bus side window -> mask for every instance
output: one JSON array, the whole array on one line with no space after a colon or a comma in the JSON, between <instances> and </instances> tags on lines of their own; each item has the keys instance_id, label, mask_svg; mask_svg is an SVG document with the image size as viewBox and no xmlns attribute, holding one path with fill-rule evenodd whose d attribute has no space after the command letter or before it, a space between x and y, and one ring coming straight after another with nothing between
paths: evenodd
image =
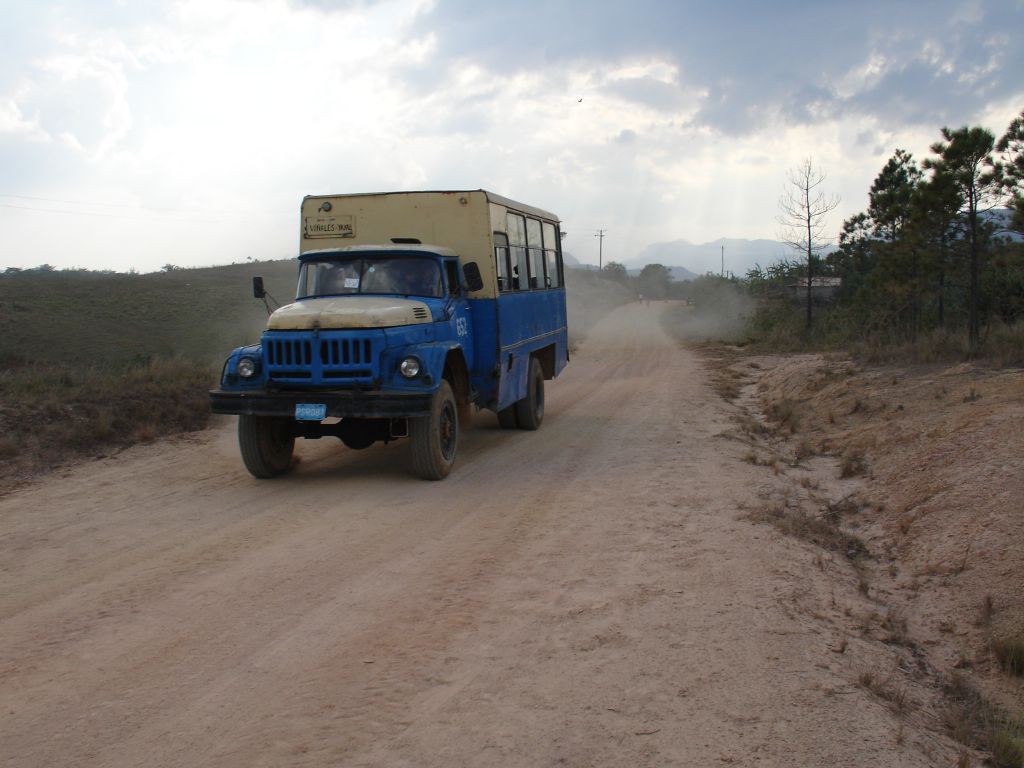
<instances>
[{"instance_id":1,"label":"bus side window","mask_svg":"<svg viewBox=\"0 0 1024 768\"><path fill-rule=\"evenodd\" d=\"M510 275L513 290L529 290L527 257L526 252L526 229L524 216L508 212L506 218L508 239L510 246Z\"/></svg>"},{"instance_id":2,"label":"bus side window","mask_svg":"<svg viewBox=\"0 0 1024 768\"><path fill-rule=\"evenodd\" d=\"M528 278L527 248L520 246L511 246L512 266L512 282L514 290L529 290Z\"/></svg>"},{"instance_id":3,"label":"bus side window","mask_svg":"<svg viewBox=\"0 0 1024 768\"><path fill-rule=\"evenodd\" d=\"M547 265L547 286L551 288L557 288L561 287L560 271L558 260L558 236L554 224L547 222L543 222L543 243L545 258Z\"/></svg>"},{"instance_id":4,"label":"bus side window","mask_svg":"<svg viewBox=\"0 0 1024 768\"><path fill-rule=\"evenodd\" d=\"M509 262L509 257L508 238L504 233L494 232L493 235L495 247L496 272L497 274L498 290L502 292L507 292L512 290L512 286L510 277L511 273Z\"/></svg>"},{"instance_id":5,"label":"bus side window","mask_svg":"<svg viewBox=\"0 0 1024 768\"><path fill-rule=\"evenodd\" d=\"M545 276L545 270L543 248L541 233L541 223L538 219L526 218L526 230L528 250L529 272L529 286L533 289L542 289L547 287Z\"/></svg>"}]
</instances>

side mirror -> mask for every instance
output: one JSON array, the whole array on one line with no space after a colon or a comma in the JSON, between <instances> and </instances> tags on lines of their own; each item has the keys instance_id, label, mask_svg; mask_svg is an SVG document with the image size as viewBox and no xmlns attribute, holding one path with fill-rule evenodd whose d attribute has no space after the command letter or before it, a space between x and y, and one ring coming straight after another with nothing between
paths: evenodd
<instances>
[{"instance_id":1,"label":"side mirror","mask_svg":"<svg viewBox=\"0 0 1024 768\"><path fill-rule=\"evenodd\" d=\"M266 295L266 291L264 287L262 276L254 276L252 280L254 298L259 299L264 299Z\"/></svg>"},{"instance_id":2,"label":"side mirror","mask_svg":"<svg viewBox=\"0 0 1024 768\"><path fill-rule=\"evenodd\" d=\"M471 292L479 291L484 287L479 267L475 262L468 262L463 267L463 273L465 278L467 289Z\"/></svg>"}]
</instances>

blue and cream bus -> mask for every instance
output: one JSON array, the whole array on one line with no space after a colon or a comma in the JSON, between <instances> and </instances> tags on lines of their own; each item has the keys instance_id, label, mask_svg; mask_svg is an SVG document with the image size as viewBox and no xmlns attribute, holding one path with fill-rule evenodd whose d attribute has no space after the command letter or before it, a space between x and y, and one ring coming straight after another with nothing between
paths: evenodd
<instances>
[{"instance_id":1,"label":"blue and cream bus","mask_svg":"<svg viewBox=\"0 0 1024 768\"><path fill-rule=\"evenodd\" d=\"M235 349L225 362L219 388L210 393L213 412L239 415L238 436L244 465L257 478L271 478L290 468L295 439L334 436L353 449L409 437L414 471L428 480L447 477L455 461L459 434L475 408L495 411L502 428L538 429L544 416L544 381L556 378L568 362L566 305L559 219L552 213L481 190L308 196L302 202L298 285L295 301L272 312L259 344ZM254 278L254 295L264 297L261 279Z\"/></svg>"}]
</instances>

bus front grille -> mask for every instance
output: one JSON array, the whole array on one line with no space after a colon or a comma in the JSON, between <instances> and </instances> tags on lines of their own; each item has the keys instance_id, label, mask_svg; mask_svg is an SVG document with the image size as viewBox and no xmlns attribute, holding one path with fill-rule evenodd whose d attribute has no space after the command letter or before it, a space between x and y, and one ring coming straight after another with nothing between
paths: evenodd
<instances>
[{"instance_id":1,"label":"bus front grille","mask_svg":"<svg viewBox=\"0 0 1024 768\"><path fill-rule=\"evenodd\" d=\"M332 338L315 337L312 333L293 334L267 332L263 338L264 359L271 382L287 384L323 385L338 386L370 384L376 376L378 366L376 360L378 349L377 340L367 336L348 336Z\"/></svg>"}]
</instances>

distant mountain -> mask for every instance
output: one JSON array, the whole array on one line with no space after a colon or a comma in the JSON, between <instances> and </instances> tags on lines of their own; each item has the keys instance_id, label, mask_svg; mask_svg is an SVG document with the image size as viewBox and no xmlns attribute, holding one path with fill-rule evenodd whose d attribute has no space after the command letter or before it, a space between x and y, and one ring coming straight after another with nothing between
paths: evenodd
<instances>
[{"instance_id":1,"label":"distant mountain","mask_svg":"<svg viewBox=\"0 0 1024 768\"><path fill-rule=\"evenodd\" d=\"M722 238L708 243L695 244L683 239L652 244L643 249L635 258L629 260L626 265L632 275L634 269L638 272L645 264L656 263L672 268L674 279L683 280L710 272L718 274L722 269L724 255L724 271L741 277L756 264L763 266L794 257L792 249L782 242L763 239L750 240L746 239Z\"/></svg>"},{"instance_id":2,"label":"distant mountain","mask_svg":"<svg viewBox=\"0 0 1024 768\"><path fill-rule=\"evenodd\" d=\"M674 266L670 266L663 263L670 271L672 280L679 281L685 281L692 280L700 276L684 267ZM631 267L627 269L628 274L633 277L639 276L642 271L642 267ZM661 263L663 262L645 262L645 266L648 263Z\"/></svg>"}]
</instances>

